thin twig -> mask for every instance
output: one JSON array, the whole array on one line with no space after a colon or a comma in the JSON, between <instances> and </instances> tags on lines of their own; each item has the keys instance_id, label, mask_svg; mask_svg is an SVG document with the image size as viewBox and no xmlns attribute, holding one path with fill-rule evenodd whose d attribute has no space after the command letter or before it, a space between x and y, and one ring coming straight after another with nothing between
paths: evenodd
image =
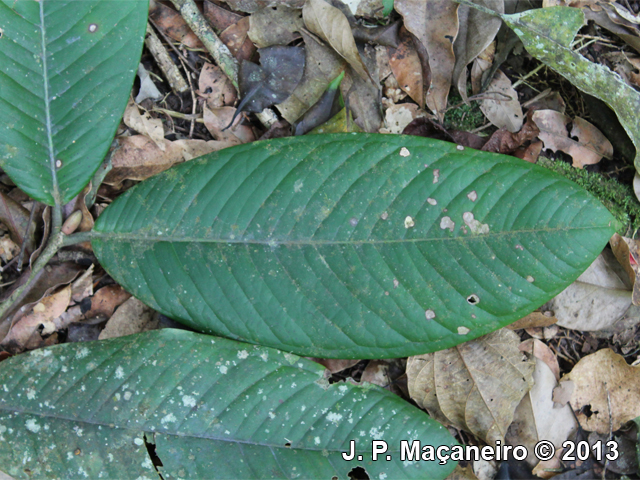
<instances>
[{"instance_id":1,"label":"thin twig","mask_svg":"<svg viewBox=\"0 0 640 480\"><path fill-rule=\"evenodd\" d=\"M188 67L195 73L199 73L190 63L183 53L175 46L173 42L158 26L150 17L149 22L162 37L167 44L169 45L179 58L181 58L186 62Z\"/></svg>"},{"instance_id":2,"label":"thin twig","mask_svg":"<svg viewBox=\"0 0 640 480\"><path fill-rule=\"evenodd\" d=\"M157 64L168 81L171 87L175 92L180 93L185 92L188 88L188 87L176 65L175 65L161 42L149 24L147 24L147 36L145 39L145 44L151 53Z\"/></svg>"},{"instance_id":3,"label":"thin twig","mask_svg":"<svg viewBox=\"0 0 640 480\"><path fill-rule=\"evenodd\" d=\"M519 80L512 84L512 88L514 88L514 89L522 83L523 83L529 78L534 75L543 68L546 66L542 63L541 64L526 75L525 76L520 78Z\"/></svg>"},{"instance_id":4,"label":"thin twig","mask_svg":"<svg viewBox=\"0 0 640 480\"><path fill-rule=\"evenodd\" d=\"M149 110L149 111L153 112L157 112L165 114L171 117L178 118L189 121L193 120L199 123L204 123L203 119L202 114L197 114L193 115L191 114L187 114L157 107Z\"/></svg>"}]
</instances>

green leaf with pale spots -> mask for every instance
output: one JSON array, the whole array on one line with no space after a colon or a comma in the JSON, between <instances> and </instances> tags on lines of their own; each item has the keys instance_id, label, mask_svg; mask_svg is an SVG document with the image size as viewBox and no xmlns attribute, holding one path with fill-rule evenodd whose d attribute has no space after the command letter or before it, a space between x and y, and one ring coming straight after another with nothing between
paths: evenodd
<instances>
[{"instance_id":1,"label":"green leaf with pale spots","mask_svg":"<svg viewBox=\"0 0 640 480\"><path fill-rule=\"evenodd\" d=\"M179 330L161 330L103 341L60 345L5 359L0 370L0 464L3 471L16 478L159 478L144 442L155 445L155 453L162 464L157 469L164 479L333 478L347 479L351 469L362 465L372 479L446 478L457 462L419 461L401 462L400 440L436 446L457 444L448 431L417 408L385 390L373 385L355 386L349 383L328 384L323 367L309 360L272 349ZM373 440L388 440L388 451L375 462L371 458ZM356 441L356 455L363 455L363 460L345 461L340 453L351 451L349 440Z\"/></svg>"},{"instance_id":2,"label":"green leaf with pale spots","mask_svg":"<svg viewBox=\"0 0 640 480\"><path fill-rule=\"evenodd\" d=\"M125 108L140 58L146 25L148 0L50 0L30 1L0 0L0 125L0 166L23 191L33 198L49 205L67 203L83 189L99 166L110 145Z\"/></svg>"},{"instance_id":3,"label":"green leaf with pale spots","mask_svg":"<svg viewBox=\"0 0 640 480\"><path fill-rule=\"evenodd\" d=\"M591 264L615 230L614 219L601 203L577 185L541 167L510 157L458 147L450 143L412 136L365 134L332 134L268 140L222 150L175 167L128 190L102 213L95 225L92 244L99 261L117 282L155 309L195 329L310 356L329 358L386 358L407 356L448 348L518 320L559 293Z\"/></svg>"}]
</instances>

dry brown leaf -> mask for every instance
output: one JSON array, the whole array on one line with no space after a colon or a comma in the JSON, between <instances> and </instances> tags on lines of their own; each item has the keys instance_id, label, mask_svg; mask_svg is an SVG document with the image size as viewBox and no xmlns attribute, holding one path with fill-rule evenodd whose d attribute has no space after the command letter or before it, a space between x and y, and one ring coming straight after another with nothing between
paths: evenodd
<instances>
[{"instance_id":1,"label":"dry brown leaf","mask_svg":"<svg viewBox=\"0 0 640 480\"><path fill-rule=\"evenodd\" d=\"M182 154L184 161L188 161L206 154L226 148L227 148L236 144L232 142L196 140L190 140L185 139L173 141L173 144L182 149Z\"/></svg>"},{"instance_id":2,"label":"dry brown leaf","mask_svg":"<svg viewBox=\"0 0 640 480\"><path fill-rule=\"evenodd\" d=\"M164 151L166 147L164 136L164 131L163 124L161 119L155 119L147 112L140 114L139 110L132 97L130 97L129 102L125 110L123 117L124 123L130 128L154 141L154 142L160 150Z\"/></svg>"},{"instance_id":3,"label":"dry brown leaf","mask_svg":"<svg viewBox=\"0 0 640 480\"><path fill-rule=\"evenodd\" d=\"M229 7L235 11L250 13L253 13L263 8L276 6L282 4L294 8L301 8L305 2L305 0L226 0L225 2Z\"/></svg>"},{"instance_id":4,"label":"dry brown leaf","mask_svg":"<svg viewBox=\"0 0 640 480\"><path fill-rule=\"evenodd\" d=\"M512 421L516 407L533 384L532 378L534 363L518 350L520 339L513 331L502 329L453 348L429 354L410 357L407 363L407 376L410 396L420 406L426 409L435 419L468 431L490 444L503 439Z\"/></svg>"},{"instance_id":5,"label":"dry brown leaf","mask_svg":"<svg viewBox=\"0 0 640 480\"><path fill-rule=\"evenodd\" d=\"M232 126L227 129L236 111L236 107L221 107L210 109L205 106L203 108L203 116L204 124L207 129L216 140L236 144L240 144L255 141L255 136L250 126L246 125L241 125L242 118L241 114L236 117Z\"/></svg>"},{"instance_id":6,"label":"dry brown leaf","mask_svg":"<svg viewBox=\"0 0 640 480\"><path fill-rule=\"evenodd\" d=\"M513 133L504 128L502 128L493 133L489 139L482 147L482 151L487 151L504 154L514 154L525 144L538 136L539 132L538 128L528 114L527 119L523 126L517 133ZM539 150L534 146L533 154ZM537 161L537 154L535 158Z\"/></svg>"},{"instance_id":7,"label":"dry brown leaf","mask_svg":"<svg viewBox=\"0 0 640 480\"><path fill-rule=\"evenodd\" d=\"M256 47L248 36L248 32L250 27L250 22L249 17L242 17L238 22L224 30L220 35L220 39L229 49L232 55L239 60L245 60L250 61L256 52L257 51Z\"/></svg>"},{"instance_id":8,"label":"dry brown leaf","mask_svg":"<svg viewBox=\"0 0 640 480\"><path fill-rule=\"evenodd\" d=\"M301 36L294 32L299 32L304 26L302 15L300 10L291 8L284 5L278 5L275 9L271 8L267 8L259 10L250 16L250 28L248 32L249 38L256 44L258 48L262 48L274 45L287 45Z\"/></svg>"},{"instance_id":9,"label":"dry brown leaf","mask_svg":"<svg viewBox=\"0 0 640 480\"><path fill-rule=\"evenodd\" d=\"M568 117L558 112L551 110L537 110L533 115L533 120L540 130L539 138L544 142L544 148L555 151L560 150L566 153L572 157L574 167L581 168L585 165L598 163L604 157L611 158L613 154L613 146L597 128L582 118L576 117L572 120ZM566 128L572 123L571 132Z\"/></svg>"},{"instance_id":10,"label":"dry brown leaf","mask_svg":"<svg viewBox=\"0 0 640 480\"><path fill-rule=\"evenodd\" d=\"M552 325L556 323L557 319L553 316L552 312L545 312L535 311L519 320L505 327L511 330L520 329L539 327L544 327Z\"/></svg>"},{"instance_id":11,"label":"dry brown leaf","mask_svg":"<svg viewBox=\"0 0 640 480\"><path fill-rule=\"evenodd\" d=\"M625 423L640 416L640 404L638 397L640 390L640 366L629 366L623 357L608 349L603 349L581 359L573 368L571 372L563 377L563 381L573 381L574 389L571 396L570 404L574 411L582 428L602 434L617 430Z\"/></svg>"},{"instance_id":12,"label":"dry brown leaf","mask_svg":"<svg viewBox=\"0 0 640 480\"><path fill-rule=\"evenodd\" d=\"M70 285L55 293L47 296L37 303L33 305L30 311L14 324L2 343L5 349L10 352L17 352L41 346L42 342L42 338L39 333L39 329L50 333L55 331L54 324L54 320L64 313L68 306L71 300L72 289Z\"/></svg>"},{"instance_id":13,"label":"dry brown leaf","mask_svg":"<svg viewBox=\"0 0 640 480\"><path fill-rule=\"evenodd\" d=\"M106 324L105 329L100 333L99 340L124 336L159 328L159 322L157 313L134 297L131 297L120 306Z\"/></svg>"},{"instance_id":14,"label":"dry brown leaf","mask_svg":"<svg viewBox=\"0 0 640 480\"><path fill-rule=\"evenodd\" d=\"M484 73L490 69L493 63L496 49L496 42L494 41L482 52L478 56L474 61L471 69L470 76L472 92L475 95L480 92L482 85L482 78Z\"/></svg>"},{"instance_id":15,"label":"dry brown leaf","mask_svg":"<svg viewBox=\"0 0 640 480\"><path fill-rule=\"evenodd\" d=\"M615 257L628 275L630 281L633 285L632 296L632 303L637 306L640 305L640 284L636 282L638 270L640 262L640 242L634 239L620 236L617 232L612 237L609 242Z\"/></svg>"},{"instance_id":16,"label":"dry brown leaf","mask_svg":"<svg viewBox=\"0 0 640 480\"><path fill-rule=\"evenodd\" d=\"M191 30L178 12L154 0L150 0L149 9L149 17L165 35L181 43L190 48L197 49L205 48L198 38Z\"/></svg>"},{"instance_id":17,"label":"dry brown leaf","mask_svg":"<svg viewBox=\"0 0 640 480\"><path fill-rule=\"evenodd\" d=\"M499 128L504 128L510 132L514 133L519 131L523 125L524 117L517 93L513 88L510 80L502 71L498 70L489 84L487 88L486 95L491 95L492 99L486 99L481 101L480 108L484 114L491 123Z\"/></svg>"},{"instance_id":18,"label":"dry brown leaf","mask_svg":"<svg viewBox=\"0 0 640 480\"><path fill-rule=\"evenodd\" d=\"M209 63L205 63L201 71L199 79L197 94L206 101L206 105L210 108L214 108L224 106L233 106L237 98L237 93L231 82L218 66L213 65Z\"/></svg>"},{"instance_id":19,"label":"dry brown leaf","mask_svg":"<svg viewBox=\"0 0 640 480\"><path fill-rule=\"evenodd\" d=\"M348 19L341 10L332 6L323 0L308 0L303 7L303 16L304 22L308 30L317 35L331 46L340 56L344 58L358 75L365 81L370 81L369 73L358 51L351 29Z\"/></svg>"},{"instance_id":20,"label":"dry brown leaf","mask_svg":"<svg viewBox=\"0 0 640 480\"><path fill-rule=\"evenodd\" d=\"M557 324L562 327L586 331L594 331L609 328L624 315L632 303L630 287L625 281L628 277L611 254L602 253L593 263L577 280L546 304L546 308L553 310L558 320Z\"/></svg>"},{"instance_id":21,"label":"dry brown leaf","mask_svg":"<svg viewBox=\"0 0 640 480\"><path fill-rule=\"evenodd\" d=\"M84 318L88 319L99 316L103 316L106 318L110 318L113 314L115 309L131 297L131 294L127 293L120 285L112 284L101 288L91 297L91 308L84 314Z\"/></svg>"},{"instance_id":22,"label":"dry brown leaf","mask_svg":"<svg viewBox=\"0 0 640 480\"><path fill-rule=\"evenodd\" d=\"M20 246L13 241L8 234L0 237L0 259L5 263L11 260L16 256L19 255L20 250Z\"/></svg>"},{"instance_id":23,"label":"dry brown leaf","mask_svg":"<svg viewBox=\"0 0 640 480\"><path fill-rule=\"evenodd\" d=\"M452 79L464 101L468 103L467 92L467 66L477 58L494 40L502 23L499 17L490 15L465 5L461 5L458 9L458 35L455 40L454 45L455 62ZM504 0L475 0L475 3L500 13L504 13Z\"/></svg>"},{"instance_id":24,"label":"dry brown leaf","mask_svg":"<svg viewBox=\"0 0 640 480\"><path fill-rule=\"evenodd\" d=\"M576 430L578 426L572 411L567 405L557 409L552 398L553 391L557 384L557 360L547 345L536 340L521 346L526 350L531 352L535 358L535 369L533 375L534 385L518 406L515 413L514 420L508 431L506 440L509 445L522 445L526 447L529 454L526 460L532 468L539 463L534 454L534 447L536 443L542 440L552 441L558 452L558 456L544 466L551 468L556 468L561 466L558 458L562 450L562 443L568 439Z\"/></svg>"},{"instance_id":25,"label":"dry brown leaf","mask_svg":"<svg viewBox=\"0 0 640 480\"><path fill-rule=\"evenodd\" d=\"M478 477L474 473L473 468L473 464L469 463L463 467L459 462L453 471L447 476L446 480L478 480Z\"/></svg>"},{"instance_id":26,"label":"dry brown leaf","mask_svg":"<svg viewBox=\"0 0 640 480\"><path fill-rule=\"evenodd\" d=\"M395 0L394 9L403 16L405 27L420 41L427 51L431 73L431 82L426 94L426 103L429 109L437 115L440 121L443 121L455 63L455 55L453 49L453 44L458 33L458 22L457 11L459 4L450 0L425 1L421 0Z\"/></svg>"},{"instance_id":27,"label":"dry brown leaf","mask_svg":"<svg viewBox=\"0 0 640 480\"><path fill-rule=\"evenodd\" d=\"M204 0L204 10L203 15L212 26L217 33L221 32L230 26L238 22L243 16L226 9L208 0Z\"/></svg>"},{"instance_id":28,"label":"dry brown leaf","mask_svg":"<svg viewBox=\"0 0 640 480\"><path fill-rule=\"evenodd\" d=\"M8 229L12 242L19 247L22 245L26 232L27 234L27 240L26 247L27 255L34 251L35 247L35 221L31 226L29 223L30 215L30 211L25 208L13 199L0 191L0 222ZM3 257L5 262L11 258Z\"/></svg>"},{"instance_id":29,"label":"dry brown leaf","mask_svg":"<svg viewBox=\"0 0 640 480\"><path fill-rule=\"evenodd\" d=\"M387 47L389 55L389 64L399 87L415 101L420 107L424 108L425 103L423 74L421 62L417 52L414 46L413 39L403 26L399 31L400 43L397 48Z\"/></svg>"},{"instance_id":30,"label":"dry brown leaf","mask_svg":"<svg viewBox=\"0 0 640 480\"><path fill-rule=\"evenodd\" d=\"M337 373L352 367L356 365L361 360L353 359L332 359L314 358L310 359L322 365L329 370L332 374Z\"/></svg>"},{"instance_id":31,"label":"dry brown leaf","mask_svg":"<svg viewBox=\"0 0 640 480\"><path fill-rule=\"evenodd\" d=\"M380 133L384 133L401 134L410 122L411 123L414 119L426 116L426 112L417 105L410 103L390 105L385 112L385 127L379 129Z\"/></svg>"}]
</instances>

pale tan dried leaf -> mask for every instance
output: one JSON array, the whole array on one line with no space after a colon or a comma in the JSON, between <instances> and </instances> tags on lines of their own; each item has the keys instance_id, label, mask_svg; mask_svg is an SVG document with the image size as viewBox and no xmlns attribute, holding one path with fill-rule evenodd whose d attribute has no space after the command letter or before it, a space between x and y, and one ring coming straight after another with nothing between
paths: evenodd
<instances>
[{"instance_id":1,"label":"pale tan dried leaf","mask_svg":"<svg viewBox=\"0 0 640 480\"><path fill-rule=\"evenodd\" d=\"M106 324L105 329L99 334L99 340L124 336L159 328L159 321L157 317L157 313L134 297L131 297L120 306Z\"/></svg>"},{"instance_id":2,"label":"pale tan dried leaf","mask_svg":"<svg viewBox=\"0 0 640 480\"><path fill-rule=\"evenodd\" d=\"M233 106L237 98L237 93L231 82L218 66L213 65L209 63L205 63L201 71L199 78L197 94L206 100L206 103L209 108L214 108L224 106Z\"/></svg>"},{"instance_id":3,"label":"pale tan dried leaf","mask_svg":"<svg viewBox=\"0 0 640 480\"><path fill-rule=\"evenodd\" d=\"M208 141L202 140L190 140L185 139L181 140L177 140L172 143L181 148L184 161L188 161L206 154L236 145L235 142L216 141L212 140Z\"/></svg>"},{"instance_id":4,"label":"pale tan dried leaf","mask_svg":"<svg viewBox=\"0 0 640 480\"><path fill-rule=\"evenodd\" d=\"M630 289L620 276L626 277L626 274L619 265L615 259L611 259L608 255L601 254L585 272L573 283L548 303L547 307L555 312L558 326L586 331L594 331L609 328L624 315L632 302L632 295Z\"/></svg>"},{"instance_id":5,"label":"pale tan dried leaf","mask_svg":"<svg viewBox=\"0 0 640 480\"><path fill-rule=\"evenodd\" d=\"M384 133L401 134L407 125L416 118L426 116L426 112L417 105L410 103L403 104L390 105L385 112L385 126L380 129L380 133Z\"/></svg>"},{"instance_id":6,"label":"pale tan dried leaf","mask_svg":"<svg viewBox=\"0 0 640 480\"><path fill-rule=\"evenodd\" d=\"M558 361L555 355L549 346L537 339L532 338L524 341L519 345L519 350L528 354L528 355L536 358L545 363L547 366L553 373L557 381L560 377L559 370L560 372Z\"/></svg>"},{"instance_id":7,"label":"pale tan dried leaf","mask_svg":"<svg viewBox=\"0 0 640 480\"><path fill-rule=\"evenodd\" d=\"M308 0L303 7L303 16L304 22L308 30L317 35L331 46L340 56L344 58L359 76L366 81L370 80L369 73L358 51L351 29L349 22L345 15L339 9L332 6L323 0Z\"/></svg>"},{"instance_id":8,"label":"pale tan dried leaf","mask_svg":"<svg viewBox=\"0 0 640 480\"><path fill-rule=\"evenodd\" d=\"M424 108L425 102L422 67L420 59L413 43L413 40L404 27L399 31L400 41L399 48L387 47L389 55L389 64L399 87L415 101L420 107Z\"/></svg>"},{"instance_id":9,"label":"pale tan dried leaf","mask_svg":"<svg viewBox=\"0 0 640 480\"><path fill-rule=\"evenodd\" d=\"M291 8L284 5L278 5L275 9L271 8L265 8L257 11L250 16L250 28L248 32L249 38L256 44L258 48L262 48L274 45L287 45L300 36L294 33L299 32L304 26L302 15L300 10Z\"/></svg>"},{"instance_id":10,"label":"pale tan dried leaf","mask_svg":"<svg viewBox=\"0 0 640 480\"><path fill-rule=\"evenodd\" d=\"M482 52L478 56L474 61L471 69L470 76L472 89L472 93L475 95L479 93L482 86L482 78L484 73L490 69L493 64L496 46L496 42L494 41Z\"/></svg>"},{"instance_id":11,"label":"pale tan dried leaf","mask_svg":"<svg viewBox=\"0 0 640 480\"><path fill-rule=\"evenodd\" d=\"M570 404L574 411L582 428L602 434L617 430L625 423L640 416L640 402L638 402L638 392L640 392L640 366L631 366L627 364L624 358L609 349L605 348L583 358L575 365L570 373L563 377L563 381L570 380L574 383L574 390L571 396Z\"/></svg>"},{"instance_id":12,"label":"pale tan dried leaf","mask_svg":"<svg viewBox=\"0 0 640 480\"><path fill-rule=\"evenodd\" d=\"M20 250L20 246L13 241L8 234L0 237L0 257L5 264L19 254Z\"/></svg>"},{"instance_id":13,"label":"pale tan dried leaf","mask_svg":"<svg viewBox=\"0 0 640 480\"><path fill-rule=\"evenodd\" d=\"M540 130L539 138L544 142L544 147L554 151L561 150L572 157L574 167L581 168L585 165L598 163L604 157L611 158L613 154L613 146L597 128L582 118L576 117L572 120L567 116L552 110L537 110L533 115L533 120ZM567 131L568 124L572 124L571 132Z\"/></svg>"},{"instance_id":14,"label":"pale tan dried leaf","mask_svg":"<svg viewBox=\"0 0 640 480\"><path fill-rule=\"evenodd\" d=\"M146 112L142 115L137 106L131 97L125 110L123 118L124 123L130 128L154 141L154 142L161 151L165 151L166 145L164 139L164 130L162 120L152 118L150 114Z\"/></svg>"},{"instance_id":15,"label":"pale tan dried leaf","mask_svg":"<svg viewBox=\"0 0 640 480\"><path fill-rule=\"evenodd\" d=\"M249 27L250 27L249 17L242 17L238 22L230 26L222 32L220 34L220 39L229 49L232 55L239 60L245 60L250 61L256 52L256 47L248 36Z\"/></svg>"},{"instance_id":16,"label":"pale tan dried leaf","mask_svg":"<svg viewBox=\"0 0 640 480\"><path fill-rule=\"evenodd\" d=\"M91 309L84 314L84 318L89 319L98 316L103 316L107 318L112 317L114 310L131 297L131 294L127 293L120 285L112 284L101 288L91 297Z\"/></svg>"},{"instance_id":17,"label":"pale tan dried leaf","mask_svg":"<svg viewBox=\"0 0 640 480\"><path fill-rule=\"evenodd\" d=\"M467 66L477 58L494 40L502 23L499 17L490 15L465 5L461 5L458 9L459 30L454 45L455 63L453 73L453 82L457 87L462 99L467 103ZM504 0L474 0L475 3L500 13L504 13Z\"/></svg>"},{"instance_id":18,"label":"pale tan dried leaf","mask_svg":"<svg viewBox=\"0 0 640 480\"><path fill-rule=\"evenodd\" d=\"M314 36L303 31L302 36L305 42L305 50L306 58L303 76L300 82L289 97L282 103L275 106L290 124L294 123L319 100L328 86L345 68L345 63L343 59Z\"/></svg>"},{"instance_id":19,"label":"pale tan dried leaf","mask_svg":"<svg viewBox=\"0 0 640 480\"><path fill-rule=\"evenodd\" d=\"M571 409L566 405L560 408L554 408L554 402L552 398L552 393L557 384L556 374L548 367L548 362L536 357L533 377L534 385L518 406L516 410L513 423L510 427L506 439L507 443L511 445L524 445L529 454L526 460L532 468L539 463L534 454L534 447L537 442L544 440L552 442L557 450L561 451L562 443L574 433L578 426ZM542 355L547 356L548 352Z\"/></svg>"},{"instance_id":20,"label":"pale tan dried leaf","mask_svg":"<svg viewBox=\"0 0 640 480\"><path fill-rule=\"evenodd\" d=\"M431 84L426 93L426 104L438 117L442 122L447 104L448 93L451 85L455 61L455 55L453 49L453 44L458 34L458 22L457 11L459 4L451 0L435 0L431 1L417 0L395 0L394 9L403 16L405 26L422 44L428 53L431 76Z\"/></svg>"},{"instance_id":21,"label":"pale tan dried leaf","mask_svg":"<svg viewBox=\"0 0 640 480\"><path fill-rule=\"evenodd\" d=\"M205 106L203 108L203 116L204 124L207 129L216 140L236 144L248 143L256 140L255 136L250 126L246 125L241 125L242 118L241 114L236 117L232 126L227 128L231 121L236 111L236 107L221 107L210 109Z\"/></svg>"},{"instance_id":22,"label":"pale tan dried leaf","mask_svg":"<svg viewBox=\"0 0 640 480\"><path fill-rule=\"evenodd\" d=\"M470 432L491 444L498 440L502 441L513 418L516 407L531 387L534 363L518 350L519 337L510 330L503 329L444 351L408 358L407 374L410 397L437 419L444 417L446 422Z\"/></svg>"},{"instance_id":23,"label":"pale tan dried leaf","mask_svg":"<svg viewBox=\"0 0 640 480\"><path fill-rule=\"evenodd\" d=\"M540 327L544 327L555 324L558 320L553 316L552 312L547 312L535 311L512 324L505 327L511 330L531 328Z\"/></svg>"},{"instance_id":24,"label":"pale tan dried leaf","mask_svg":"<svg viewBox=\"0 0 640 480\"><path fill-rule=\"evenodd\" d=\"M523 125L524 117L517 93L513 88L510 80L502 71L498 70L489 84L485 93L493 97L490 99L481 100L480 108L484 114L491 123L499 128L505 128L510 132L514 133L519 131Z\"/></svg>"},{"instance_id":25,"label":"pale tan dried leaf","mask_svg":"<svg viewBox=\"0 0 640 480\"><path fill-rule=\"evenodd\" d=\"M77 279L71 284L71 298L74 303L79 303L85 298L93 295L93 280L94 266L93 264Z\"/></svg>"}]
</instances>

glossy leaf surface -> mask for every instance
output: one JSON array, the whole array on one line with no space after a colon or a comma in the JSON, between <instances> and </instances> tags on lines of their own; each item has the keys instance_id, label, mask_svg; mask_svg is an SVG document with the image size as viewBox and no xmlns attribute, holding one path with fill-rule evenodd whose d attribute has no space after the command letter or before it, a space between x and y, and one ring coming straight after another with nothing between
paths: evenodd
<instances>
[{"instance_id":1,"label":"glossy leaf surface","mask_svg":"<svg viewBox=\"0 0 640 480\"><path fill-rule=\"evenodd\" d=\"M144 442L155 443L155 452L162 464L157 470L165 479L332 478L348 479L348 472L360 464L372 478L418 478L443 479L455 468L455 462L422 461L404 462L399 459L400 440L417 440L435 446L456 444L446 429L400 398L376 386L359 387L346 383L328 384L323 367L309 360L272 349L179 330L162 330L98 342L66 344L39 350L4 361L0 373L0 466L14 478L158 478ZM392 461L371 461L372 440L387 440ZM350 439L356 442L356 455L362 454L363 461L344 461L341 452L350 452Z\"/></svg>"},{"instance_id":2,"label":"glossy leaf surface","mask_svg":"<svg viewBox=\"0 0 640 480\"><path fill-rule=\"evenodd\" d=\"M614 231L613 218L599 202L575 184L545 169L514 158L468 149L458 150L454 144L424 138L392 135L336 134L270 140L226 149L178 166L141 184L121 195L98 219L92 245L103 267L125 288L157 310L196 329L311 356L342 358L400 357L444 349L482 335L517 320L560 292L590 265Z\"/></svg>"},{"instance_id":3,"label":"glossy leaf surface","mask_svg":"<svg viewBox=\"0 0 640 480\"><path fill-rule=\"evenodd\" d=\"M0 112L0 165L18 186L33 198L47 204L66 203L82 190L99 166L112 140L127 102L140 57L146 24L148 4L147 0L51 0L29 1L0 0Z\"/></svg>"}]
</instances>

